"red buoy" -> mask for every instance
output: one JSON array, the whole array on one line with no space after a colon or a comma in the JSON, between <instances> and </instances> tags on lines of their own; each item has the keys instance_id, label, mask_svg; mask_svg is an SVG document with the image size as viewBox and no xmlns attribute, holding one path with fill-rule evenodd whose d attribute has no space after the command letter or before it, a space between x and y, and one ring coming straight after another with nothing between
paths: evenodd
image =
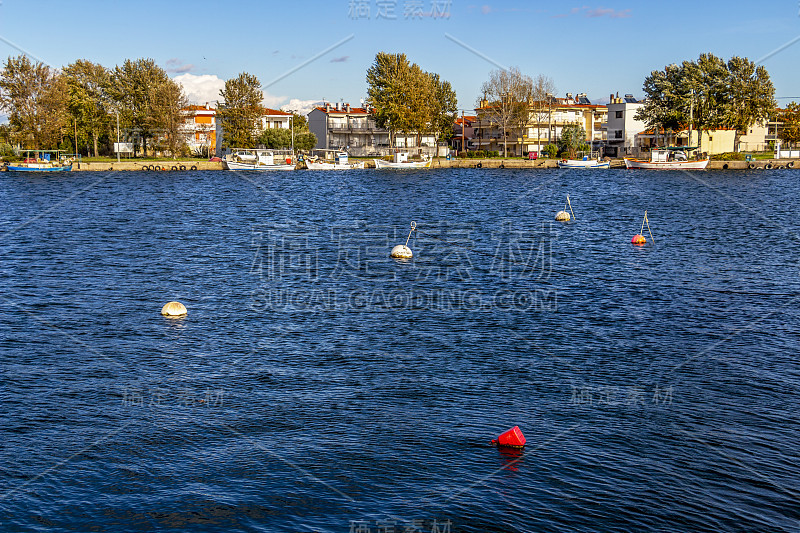
<instances>
[{"instance_id":1,"label":"red buoy","mask_svg":"<svg viewBox=\"0 0 800 533\"><path fill-rule=\"evenodd\" d=\"M646 240L644 236L638 234L632 237L631 243L635 245L642 245L646 244Z\"/></svg>"},{"instance_id":2,"label":"red buoy","mask_svg":"<svg viewBox=\"0 0 800 533\"><path fill-rule=\"evenodd\" d=\"M496 439L492 440L493 445L520 448L524 447L526 440L523 434L518 426L514 426L514 427L503 433Z\"/></svg>"}]
</instances>

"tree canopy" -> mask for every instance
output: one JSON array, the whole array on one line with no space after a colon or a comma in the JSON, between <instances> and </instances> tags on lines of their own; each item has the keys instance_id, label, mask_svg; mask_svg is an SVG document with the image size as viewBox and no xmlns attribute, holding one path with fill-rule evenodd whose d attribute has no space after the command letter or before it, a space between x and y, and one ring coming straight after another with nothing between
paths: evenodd
<instances>
[{"instance_id":1,"label":"tree canopy","mask_svg":"<svg viewBox=\"0 0 800 533\"><path fill-rule=\"evenodd\" d=\"M55 70L40 62L33 62L25 55L8 58L0 75L0 108L8 113L9 123L13 129L14 137L24 148L58 148L69 122L66 112L66 87L64 79Z\"/></svg>"},{"instance_id":2,"label":"tree canopy","mask_svg":"<svg viewBox=\"0 0 800 533\"><path fill-rule=\"evenodd\" d=\"M426 72L417 64L411 64L405 54L392 54L381 52L376 55L374 62L367 71L368 96L367 103L375 108L374 119L377 126L389 129L391 137L397 132L409 134L432 134L437 137L449 135L456 118L457 106L456 95L450 83L440 79L439 75Z\"/></svg>"},{"instance_id":3,"label":"tree canopy","mask_svg":"<svg viewBox=\"0 0 800 533\"><path fill-rule=\"evenodd\" d=\"M740 131L745 131L757 122L768 118L775 108L774 87L765 67L756 65L747 58L733 57L727 62L711 54L701 54L697 61L685 61L679 65L669 65L661 71L653 71L644 81L643 89L646 96L644 104L634 117L645 122L647 126L656 130L676 130L691 126L700 132L721 128L731 128L737 130L737 142Z\"/></svg>"},{"instance_id":4,"label":"tree canopy","mask_svg":"<svg viewBox=\"0 0 800 533\"><path fill-rule=\"evenodd\" d=\"M109 90L111 82L111 74L104 66L85 60L79 60L66 67L63 71L66 80L68 92L68 107L70 114L77 122L77 126L86 137L91 137L93 142L94 156L98 156L99 137L109 130L111 123L111 118L110 114L113 102L109 94Z\"/></svg>"},{"instance_id":5,"label":"tree canopy","mask_svg":"<svg viewBox=\"0 0 800 533\"><path fill-rule=\"evenodd\" d=\"M257 77L246 72L242 72L235 78L226 80L224 88L220 91L220 95L224 102L218 104L217 119L223 123L223 145L229 148L251 148L255 147L258 131L258 122L263 112L262 102L263 96L260 82Z\"/></svg>"},{"instance_id":6,"label":"tree canopy","mask_svg":"<svg viewBox=\"0 0 800 533\"><path fill-rule=\"evenodd\" d=\"M791 102L786 109L781 111L779 117L783 124L783 128L780 133L781 140L787 143L800 143L800 104L795 102Z\"/></svg>"},{"instance_id":7,"label":"tree canopy","mask_svg":"<svg viewBox=\"0 0 800 533\"><path fill-rule=\"evenodd\" d=\"M529 76L523 75L517 66L506 69L500 69L490 72L488 81L484 82L481 89L484 96L481 108L482 112L489 122L498 126L502 134L504 158L507 155L507 140L510 130L520 127L527 122L529 114L529 104L533 96L533 81Z\"/></svg>"}]
</instances>

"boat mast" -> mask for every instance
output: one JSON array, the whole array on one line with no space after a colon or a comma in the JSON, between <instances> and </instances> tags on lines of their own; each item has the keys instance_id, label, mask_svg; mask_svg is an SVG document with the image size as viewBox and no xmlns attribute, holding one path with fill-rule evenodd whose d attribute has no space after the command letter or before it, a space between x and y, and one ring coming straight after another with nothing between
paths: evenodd
<instances>
[{"instance_id":1,"label":"boat mast","mask_svg":"<svg viewBox=\"0 0 800 533\"><path fill-rule=\"evenodd\" d=\"M691 146L692 125L693 121L693 101L694 89L692 88L690 92L690 110L689 131L688 129L689 134L687 142L687 157L688 155L690 146Z\"/></svg>"}]
</instances>

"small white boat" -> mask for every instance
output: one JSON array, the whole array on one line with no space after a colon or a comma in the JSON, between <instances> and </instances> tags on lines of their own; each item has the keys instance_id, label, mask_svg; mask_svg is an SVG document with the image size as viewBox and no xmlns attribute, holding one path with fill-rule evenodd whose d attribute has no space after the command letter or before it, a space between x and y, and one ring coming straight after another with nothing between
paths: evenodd
<instances>
[{"instance_id":1,"label":"small white boat","mask_svg":"<svg viewBox=\"0 0 800 533\"><path fill-rule=\"evenodd\" d=\"M558 168L573 169L606 169L610 168L610 161L601 161L598 153L592 153L591 157L589 156L583 156L583 158L578 160L568 160L566 159L558 161Z\"/></svg>"},{"instance_id":2,"label":"small white boat","mask_svg":"<svg viewBox=\"0 0 800 533\"><path fill-rule=\"evenodd\" d=\"M305 163L309 170L339 170L362 169L364 168L364 162L349 162L349 155L345 152L339 152L333 151L333 159L327 158L306 159ZM328 155L332 153L326 150L324 155Z\"/></svg>"},{"instance_id":3,"label":"small white boat","mask_svg":"<svg viewBox=\"0 0 800 533\"><path fill-rule=\"evenodd\" d=\"M276 158L273 150L259 149L233 149L232 153L227 155L223 160L224 165L227 170L247 170L270 171L287 171L294 170L296 166L291 157L286 157L285 162L275 162ZM279 156L278 161L283 159Z\"/></svg>"},{"instance_id":4,"label":"small white boat","mask_svg":"<svg viewBox=\"0 0 800 533\"><path fill-rule=\"evenodd\" d=\"M651 157L649 161L633 158L625 158L626 169L684 170L704 170L709 163L709 159L695 160L690 160L687 155L685 148L678 147L674 148L653 149L651 152Z\"/></svg>"},{"instance_id":5,"label":"small white boat","mask_svg":"<svg viewBox=\"0 0 800 533\"><path fill-rule=\"evenodd\" d=\"M381 159L373 159L377 169L409 169L430 168L433 160L424 155L422 161L408 161L408 152L396 152L393 157L393 161L388 161Z\"/></svg>"},{"instance_id":6,"label":"small white boat","mask_svg":"<svg viewBox=\"0 0 800 533\"><path fill-rule=\"evenodd\" d=\"M62 172L71 171L74 159L64 155L64 151L58 150L24 150L24 158L21 162L8 163L6 167L8 171L23 172Z\"/></svg>"}]
</instances>

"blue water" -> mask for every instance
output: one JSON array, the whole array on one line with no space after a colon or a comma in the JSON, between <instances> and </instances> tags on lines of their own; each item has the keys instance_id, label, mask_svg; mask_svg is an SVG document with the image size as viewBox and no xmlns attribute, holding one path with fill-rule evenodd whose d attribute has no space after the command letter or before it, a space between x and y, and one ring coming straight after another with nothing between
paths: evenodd
<instances>
[{"instance_id":1,"label":"blue water","mask_svg":"<svg viewBox=\"0 0 800 533\"><path fill-rule=\"evenodd\" d=\"M394 172L194 173L76 173L59 176L2 175L0 182L0 531L271 531L281 532L800 531L799 298L798 171L686 173L466 170ZM523 451L496 449L488 441L517 424L528 438ZM416 257L406 262L389 258L390 248L405 242L413 219L419 231L408 242ZM164 319L159 308L170 299L183 302L190 311L185 319ZM655 245L633 247L646 208ZM576 220L566 225L552 221L569 193Z\"/></svg>"}]
</instances>

